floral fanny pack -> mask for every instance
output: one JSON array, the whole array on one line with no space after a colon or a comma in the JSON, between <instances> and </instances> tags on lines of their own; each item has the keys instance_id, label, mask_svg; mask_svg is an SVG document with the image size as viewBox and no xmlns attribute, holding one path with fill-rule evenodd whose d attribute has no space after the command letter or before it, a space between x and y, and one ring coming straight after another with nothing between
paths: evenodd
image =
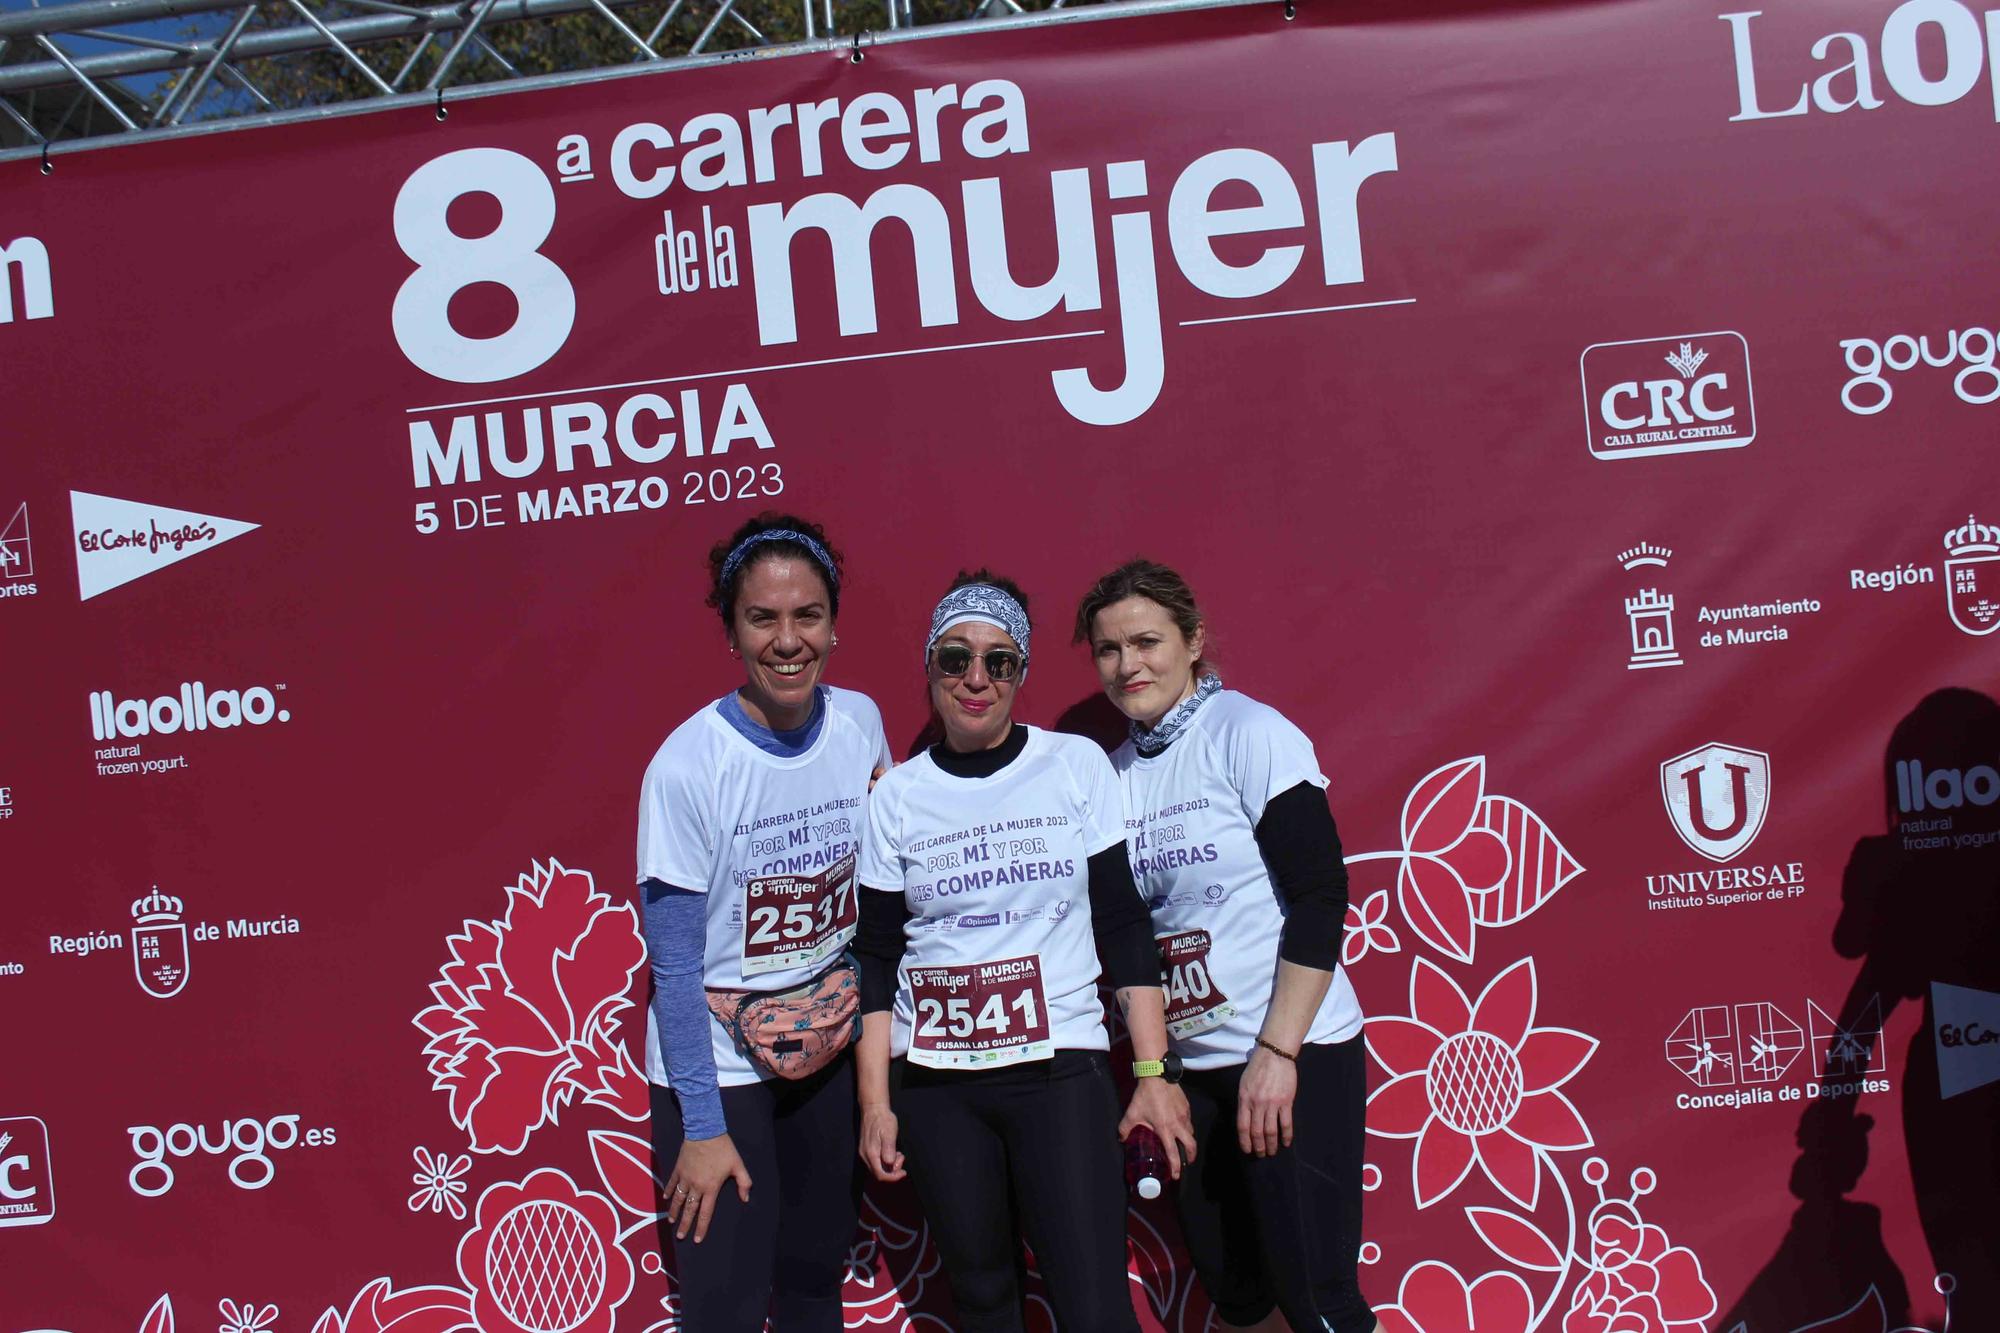
<instances>
[{"instance_id":1,"label":"floral fanny pack","mask_svg":"<svg viewBox=\"0 0 2000 1333\"><path fill-rule=\"evenodd\" d=\"M851 955L845 957L812 980L791 989L773 992L708 988L706 992L707 1006L753 1064L780 1078L794 1080L808 1077L827 1065L854 1040L860 1030L858 976Z\"/></svg>"}]
</instances>

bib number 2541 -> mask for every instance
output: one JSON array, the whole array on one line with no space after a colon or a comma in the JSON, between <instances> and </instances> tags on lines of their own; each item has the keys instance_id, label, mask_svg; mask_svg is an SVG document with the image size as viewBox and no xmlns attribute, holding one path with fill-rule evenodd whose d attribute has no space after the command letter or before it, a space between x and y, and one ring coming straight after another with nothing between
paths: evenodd
<instances>
[{"instance_id":1,"label":"bib number 2541","mask_svg":"<svg viewBox=\"0 0 2000 1333\"><path fill-rule=\"evenodd\" d=\"M1047 1003L1037 954L1023 957L944 967L924 967L909 969L914 1023L908 1059L934 1068L987 1068L1049 1058L1053 1054Z\"/></svg>"}]
</instances>

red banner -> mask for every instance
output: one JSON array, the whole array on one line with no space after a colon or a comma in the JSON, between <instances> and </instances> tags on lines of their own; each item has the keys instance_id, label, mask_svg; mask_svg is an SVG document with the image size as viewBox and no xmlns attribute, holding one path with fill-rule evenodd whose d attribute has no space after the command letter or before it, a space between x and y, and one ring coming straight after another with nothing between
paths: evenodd
<instances>
[{"instance_id":1,"label":"red banner","mask_svg":"<svg viewBox=\"0 0 2000 1333\"><path fill-rule=\"evenodd\" d=\"M1992 1200L1999 1096L2000 510L1991 220L2000 203L2000 17L1947 0L1819 0L1750 11L1633 0L1619 5L1247 7L1013 29L632 77L323 120L2 164L8 445L0 476L4 1089L0 1096L0 1235L7 1330L269 1333L665 1333L677 1314L657 1248L643 1063L644 952L630 883L637 779L665 732L736 682L704 594L703 552L745 516L777 504L824 521L850 568L835 680L878 699L899 751L922 730L921 615L958 567L989 563L1026 586L1047 643L1021 705L1029 720L1093 731L1106 717L1088 661L1055 648L1088 581L1135 552L1179 565L1202 595L1224 677L1300 723L1329 773L1353 880L1344 959L1370 1021L1371 1095L1363 1281L1387 1328L1435 1333L1654 1333L1999 1328ZM851 1327L951 1318L934 1244L907 1193L871 1194L853 1251ZM1132 1213L1135 1295L1156 1327L1198 1333L1212 1319L1162 1206Z\"/></svg>"}]
</instances>

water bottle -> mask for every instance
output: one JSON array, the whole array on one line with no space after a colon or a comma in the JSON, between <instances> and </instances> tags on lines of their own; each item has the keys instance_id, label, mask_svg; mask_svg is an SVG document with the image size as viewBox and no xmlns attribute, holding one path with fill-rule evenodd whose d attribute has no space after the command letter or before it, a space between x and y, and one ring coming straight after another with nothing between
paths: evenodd
<instances>
[{"instance_id":1,"label":"water bottle","mask_svg":"<svg viewBox=\"0 0 2000 1333\"><path fill-rule=\"evenodd\" d=\"M1160 1196L1169 1173L1165 1149L1156 1134L1145 1125L1136 1125L1125 1142L1125 1171L1128 1187L1142 1199L1153 1200Z\"/></svg>"}]
</instances>

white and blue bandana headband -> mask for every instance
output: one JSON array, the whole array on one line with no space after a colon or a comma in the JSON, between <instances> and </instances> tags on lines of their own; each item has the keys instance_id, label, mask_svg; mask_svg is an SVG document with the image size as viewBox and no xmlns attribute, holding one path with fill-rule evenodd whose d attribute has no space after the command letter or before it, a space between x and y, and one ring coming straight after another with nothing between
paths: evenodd
<instances>
[{"instance_id":1,"label":"white and blue bandana headband","mask_svg":"<svg viewBox=\"0 0 2000 1333\"><path fill-rule=\"evenodd\" d=\"M728 554L721 567L719 582L724 589L728 589L737 573L752 553L761 545L780 541L793 543L803 548L818 565L831 591L839 588L839 576L831 555L824 545L809 535L792 529L774 528L755 533L743 539Z\"/></svg>"},{"instance_id":2,"label":"white and blue bandana headband","mask_svg":"<svg viewBox=\"0 0 2000 1333\"><path fill-rule=\"evenodd\" d=\"M1020 650L1022 664L1019 679L1025 679L1030 652L1030 627L1026 611L1016 599L1000 588L988 584L974 583L952 590L938 604L934 612L925 648L926 663L939 640L954 627L970 622L978 622L996 626L1010 635Z\"/></svg>"}]
</instances>

